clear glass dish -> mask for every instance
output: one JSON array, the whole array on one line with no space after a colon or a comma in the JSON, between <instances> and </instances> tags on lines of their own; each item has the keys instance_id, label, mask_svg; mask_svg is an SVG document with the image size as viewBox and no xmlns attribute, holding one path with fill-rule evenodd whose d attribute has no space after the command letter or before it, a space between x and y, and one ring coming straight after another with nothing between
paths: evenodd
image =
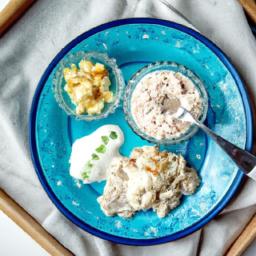
<instances>
[{"instance_id":1,"label":"clear glass dish","mask_svg":"<svg viewBox=\"0 0 256 256\"><path fill-rule=\"evenodd\" d=\"M58 104L68 115L76 117L77 119L89 121L105 118L110 114L114 112L118 106L121 98L124 86L124 80L121 72L116 63L116 60L113 58L109 58L106 53L92 52L84 52L80 51L75 53L71 53L65 56L59 63L53 79L53 89L56 100ZM102 113L95 115L88 115L87 113L79 115L76 114L75 109L76 106L72 102L68 94L64 89L65 84L65 80L63 74L63 68L68 67L73 63L77 65L83 59L89 60L94 63L98 62L105 65L109 73L109 77L111 82L110 89L114 93L114 98L113 102L109 103L105 103Z\"/></svg>"},{"instance_id":2,"label":"clear glass dish","mask_svg":"<svg viewBox=\"0 0 256 256\"><path fill-rule=\"evenodd\" d=\"M176 144L188 139L192 137L196 133L198 129L195 125L191 125L185 132L179 135L181 136L175 137L167 138L159 140L144 133L137 125L132 115L131 106L131 100L133 92L135 88L142 78L149 73L160 70L168 70L176 72L179 72L191 80L200 94L202 101L202 113L200 117L199 116L199 121L203 122L206 118L208 109L208 96L205 87L201 81L192 71L188 69L184 66L173 62L164 61L160 62L155 62L148 65L137 71L129 81L125 91L123 107L126 119L129 124L133 130L136 134L150 142L161 145L162 144Z\"/></svg>"}]
</instances>

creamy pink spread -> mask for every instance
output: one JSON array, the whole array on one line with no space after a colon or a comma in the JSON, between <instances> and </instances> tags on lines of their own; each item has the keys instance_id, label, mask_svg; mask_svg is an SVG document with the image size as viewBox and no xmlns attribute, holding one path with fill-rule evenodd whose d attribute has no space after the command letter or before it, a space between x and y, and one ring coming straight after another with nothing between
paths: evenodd
<instances>
[{"instance_id":1,"label":"creamy pink spread","mask_svg":"<svg viewBox=\"0 0 256 256\"><path fill-rule=\"evenodd\" d=\"M135 122L140 130L149 136L150 136L159 140L167 138L175 138L179 137L189 129L190 125L189 123L178 120L173 111L172 107L167 104L173 98L178 99L180 105L192 113L195 118L199 118L202 112L202 100L198 90L190 79L180 73L167 70L161 70L152 72L143 77L137 85L133 92L131 100L131 111Z\"/></svg>"}]
</instances>

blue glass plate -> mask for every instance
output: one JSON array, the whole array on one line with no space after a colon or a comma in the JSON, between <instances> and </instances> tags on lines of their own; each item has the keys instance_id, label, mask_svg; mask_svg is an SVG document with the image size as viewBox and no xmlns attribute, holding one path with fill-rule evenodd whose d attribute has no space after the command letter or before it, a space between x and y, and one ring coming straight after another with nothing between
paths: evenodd
<instances>
[{"instance_id":1,"label":"blue glass plate","mask_svg":"<svg viewBox=\"0 0 256 256\"><path fill-rule=\"evenodd\" d=\"M198 171L202 180L200 188L194 195L184 197L180 206L171 212L167 217L160 219L152 211L140 212L130 219L125 219L118 217L106 217L101 211L96 199L103 192L104 182L89 185L85 185L69 176L69 166L68 162L71 150L71 146L74 140L92 132L98 127L105 124L118 124L124 132L126 140L121 149L121 154L128 155L134 147L149 144L136 135L125 121L122 107L118 108L115 113L103 120L90 122L76 120L67 116L55 101L52 90L52 79L59 62L68 52L87 51L96 51L105 52L111 57L115 57L126 81L139 69L150 62L164 60L180 63L190 69L203 81L209 96L209 110L206 123L217 133L241 147L251 151L252 141L252 116L248 99L244 86L234 68L225 55L211 42L197 32L181 25L167 21L144 18L137 18L115 21L99 26L79 36L70 43L55 57L46 70L37 88L32 105L30 121L30 141L32 158L41 183L51 199L63 214L73 222L85 230L102 238L116 242L133 245L150 245L175 240L196 231L208 222L223 209L234 194L242 180L243 175L217 145L210 140L200 131L190 140L181 144L168 146L167 149L184 155L191 166L195 167Z\"/></svg>"}]
</instances>

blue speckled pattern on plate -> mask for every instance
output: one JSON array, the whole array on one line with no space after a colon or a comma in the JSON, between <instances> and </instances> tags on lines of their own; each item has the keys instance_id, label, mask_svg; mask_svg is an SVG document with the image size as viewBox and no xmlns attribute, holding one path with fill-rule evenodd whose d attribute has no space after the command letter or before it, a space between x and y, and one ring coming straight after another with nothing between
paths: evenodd
<instances>
[{"instance_id":1,"label":"blue speckled pattern on plate","mask_svg":"<svg viewBox=\"0 0 256 256\"><path fill-rule=\"evenodd\" d=\"M30 139L32 155L40 180L50 197L61 211L76 224L88 231L103 238L121 243L142 245L155 244L178 239L200 228L218 213L225 205L234 193L242 179L242 174L227 156L210 140L200 131L189 141L164 148L184 155L191 166L195 167L198 171L202 180L200 188L194 195L184 197L180 206L171 212L167 217L160 219L152 211L140 212L130 219L125 219L118 217L106 217L101 211L96 199L103 192L104 182L89 185L85 185L69 176L69 158L72 144L74 140L90 133L103 124L118 124L124 132L126 141L121 150L121 154L128 155L132 148L149 144L134 133L124 119L124 115L121 107L106 119L92 122L81 121L68 117L55 101L52 91L52 80L56 65L67 52L88 51L95 51L106 52L110 57L114 57L122 71L126 81L140 68L150 62L164 60L180 63L193 71L203 82L208 92L210 108L208 112L207 123L214 131L242 148L250 149L252 142L252 125L250 108L247 97L240 79L232 66L217 48L206 39L196 32L175 23L152 19L128 19L103 25L82 35L69 44L52 62L42 78L35 96L31 112L30 129Z\"/></svg>"}]
</instances>

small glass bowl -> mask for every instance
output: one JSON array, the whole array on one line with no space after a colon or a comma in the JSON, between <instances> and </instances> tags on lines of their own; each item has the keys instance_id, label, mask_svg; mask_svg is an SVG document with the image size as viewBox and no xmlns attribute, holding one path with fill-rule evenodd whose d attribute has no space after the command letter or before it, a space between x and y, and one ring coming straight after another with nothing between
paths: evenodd
<instances>
[{"instance_id":1,"label":"small glass bowl","mask_svg":"<svg viewBox=\"0 0 256 256\"><path fill-rule=\"evenodd\" d=\"M126 119L129 124L133 130L136 134L150 142L152 142L159 145L164 144L164 145L169 144L176 144L189 139L195 134L198 129L195 125L192 125L183 133L180 136L176 137L167 138L159 140L144 133L137 125L132 115L131 108L131 100L133 92L137 85L143 77L149 73L156 71L163 70L167 70L181 73L192 81L200 94L202 101L202 113L198 120L203 123L206 118L208 109L208 96L204 86L200 79L190 70L184 66L173 62L163 61L159 61L150 64L137 71L129 81L125 91L123 107Z\"/></svg>"},{"instance_id":2,"label":"small glass bowl","mask_svg":"<svg viewBox=\"0 0 256 256\"><path fill-rule=\"evenodd\" d=\"M109 58L106 53L92 52L84 52L80 51L75 53L71 53L65 56L59 63L53 79L53 89L56 100L60 107L69 115L76 117L77 119L89 121L105 118L110 114L114 112L118 106L123 93L124 84L124 80L121 72L116 63L116 60L113 58ZM79 115L76 114L75 110L76 106L71 100L64 88L66 82L63 75L63 69L67 67L74 63L78 66L79 62L83 59L89 60L94 63L98 62L105 65L109 73L109 77L111 82L110 89L114 94L114 98L113 102L109 103L105 103L104 108L100 114L94 115L88 115L87 113Z\"/></svg>"}]
</instances>

